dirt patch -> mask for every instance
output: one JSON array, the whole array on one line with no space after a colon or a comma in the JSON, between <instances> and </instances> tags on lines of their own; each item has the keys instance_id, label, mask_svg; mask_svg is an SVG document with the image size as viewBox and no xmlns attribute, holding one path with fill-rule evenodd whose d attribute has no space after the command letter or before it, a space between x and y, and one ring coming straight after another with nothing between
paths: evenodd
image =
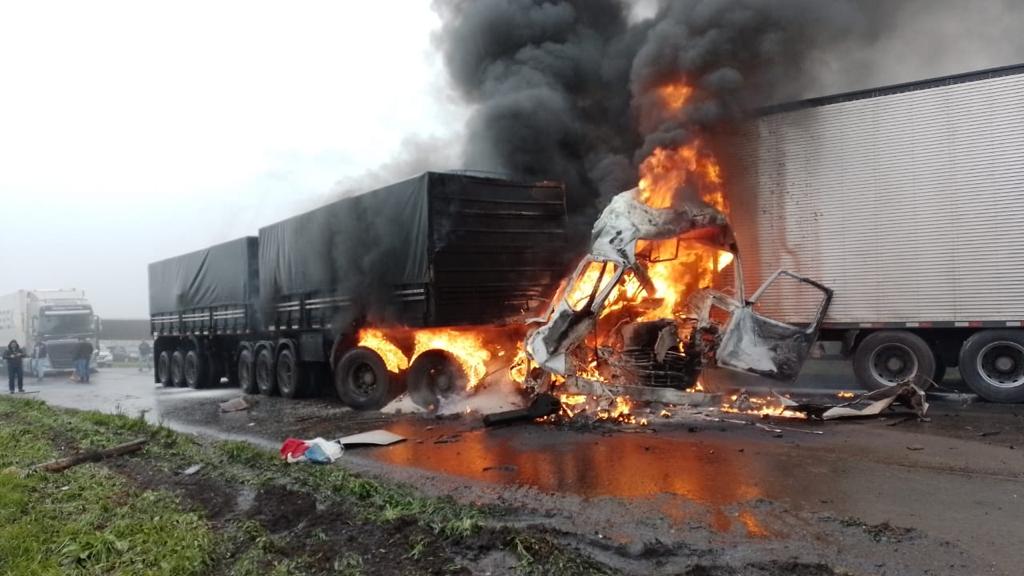
<instances>
[{"instance_id":1,"label":"dirt patch","mask_svg":"<svg viewBox=\"0 0 1024 576\"><path fill-rule=\"evenodd\" d=\"M310 495L306 493L292 490L286 487L274 485L261 489L257 493L252 507L247 513L247 517L258 522L272 534L278 534L295 528L306 519L315 516L317 511L316 500Z\"/></svg>"},{"instance_id":2,"label":"dirt patch","mask_svg":"<svg viewBox=\"0 0 1024 576\"><path fill-rule=\"evenodd\" d=\"M178 495L186 506L194 510L202 512L210 521L220 522L234 515L239 509L239 490L227 486L223 482L200 471L196 474L188 475L170 472L161 468L144 458L124 458L105 462L107 468L120 474L142 489L167 491Z\"/></svg>"}]
</instances>

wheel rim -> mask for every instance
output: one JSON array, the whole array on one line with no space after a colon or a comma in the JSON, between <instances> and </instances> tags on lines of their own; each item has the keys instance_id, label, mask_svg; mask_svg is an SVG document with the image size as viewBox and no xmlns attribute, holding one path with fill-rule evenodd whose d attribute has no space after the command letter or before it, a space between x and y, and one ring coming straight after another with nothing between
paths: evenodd
<instances>
[{"instance_id":1,"label":"wheel rim","mask_svg":"<svg viewBox=\"0 0 1024 576\"><path fill-rule=\"evenodd\" d=\"M177 384L181 379L182 366L180 361L175 362L172 358L171 365L171 378L173 383Z\"/></svg>"},{"instance_id":2,"label":"wheel rim","mask_svg":"<svg viewBox=\"0 0 1024 576\"><path fill-rule=\"evenodd\" d=\"M999 341L991 343L984 347L978 355L976 361L977 371L987 384L1000 388L1014 388L1024 385L1024 347L1014 342Z\"/></svg>"},{"instance_id":3,"label":"wheel rim","mask_svg":"<svg viewBox=\"0 0 1024 576\"><path fill-rule=\"evenodd\" d=\"M909 380L915 377L918 373L919 366L917 357L906 345L894 343L889 343L878 347L872 353L869 361L872 377L877 381L892 386Z\"/></svg>"},{"instance_id":4,"label":"wheel rim","mask_svg":"<svg viewBox=\"0 0 1024 576\"><path fill-rule=\"evenodd\" d=\"M366 362L360 362L352 368L348 376L350 390L360 398L364 399L371 397L379 384L376 372L371 364Z\"/></svg>"},{"instance_id":5,"label":"wheel rim","mask_svg":"<svg viewBox=\"0 0 1024 576\"><path fill-rule=\"evenodd\" d=\"M278 361L277 375L279 387L283 389L290 389L291 385L293 372L291 362L284 357L280 357Z\"/></svg>"},{"instance_id":6,"label":"wheel rim","mask_svg":"<svg viewBox=\"0 0 1024 576\"><path fill-rule=\"evenodd\" d=\"M244 388L250 388L252 383L251 378L252 378L251 365L249 361L243 359L239 364L239 369L238 369L240 385Z\"/></svg>"},{"instance_id":7,"label":"wheel rim","mask_svg":"<svg viewBox=\"0 0 1024 576\"><path fill-rule=\"evenodd\" d=\"M191 384L196 382L197 378L197 370L196 361L194 356L187 356L185 362L185 377L187 382Z\"/></svg>"},{"instance_id":8,"label":"wheel rim","mask_svg":"<svg viewBox=\"0 0 1024 576\"><path fill-rule=\"evenodd\" d=\"M435 366L431 367L426 376L428 388L438 397L447 397L457 390L457 376L452 368L445 364Z\"/></svg>"},{"instance_id":9,"label":"wheel rim","mask_svg":"<svg viewBox=\"0 0 1024 576\"><path fill-rule=\"evenodd\" d=\"M268 362L262 360L257 362L257 381L258 385L261 390L269 390L270 386L270 367Z\"/></svg>"}]
</instances>

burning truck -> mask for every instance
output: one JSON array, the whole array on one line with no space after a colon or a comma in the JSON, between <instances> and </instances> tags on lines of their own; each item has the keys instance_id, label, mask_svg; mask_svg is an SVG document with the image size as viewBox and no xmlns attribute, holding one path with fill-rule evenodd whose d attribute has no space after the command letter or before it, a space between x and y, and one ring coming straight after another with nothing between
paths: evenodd
<instances>
[{"instance_id":1,"label":"burning truck","mask_svg":"<svg viewBox=\"0 0 1024 576\"><path fill-rule=\"evenodd\" d=\"M149 265L150 308L157 381L166 386L206 387L227 379L249 393L295 397L333 390L347 404L357 409L378 409L406 389L421 406L436 406L441 398L471 390L492 373L494 363L508 367L526 331L522 319L546 305L569 265L565 190L559 183L525 182L466 174L432 172L380 189L348 197L261 229L258 237L247 237Z\"/></svg>"}]
</instances>

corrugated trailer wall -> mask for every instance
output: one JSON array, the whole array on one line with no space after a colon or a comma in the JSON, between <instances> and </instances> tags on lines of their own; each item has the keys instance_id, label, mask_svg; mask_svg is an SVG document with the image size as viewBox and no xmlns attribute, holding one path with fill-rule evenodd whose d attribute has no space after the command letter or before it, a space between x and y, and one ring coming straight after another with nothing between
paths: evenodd
<instances>
[{"instance_id":1,"label":"corrugated trailer wall","mask_svg":"<svg viewBox=\"0 0 1024 576\"><path fill-rule=\"evenodd\" d=\"M787 106L761 116L741 127L727 165L733 221L743 257L748 292L779 267L789 269L821 281L836 290L829 323L1024 321L1024 67L1011 71L881 91L860 97L840 97ZM764 312L787 320L807 317L804 297L779 289L765 302Z\"/></svg>"}]
</instances>

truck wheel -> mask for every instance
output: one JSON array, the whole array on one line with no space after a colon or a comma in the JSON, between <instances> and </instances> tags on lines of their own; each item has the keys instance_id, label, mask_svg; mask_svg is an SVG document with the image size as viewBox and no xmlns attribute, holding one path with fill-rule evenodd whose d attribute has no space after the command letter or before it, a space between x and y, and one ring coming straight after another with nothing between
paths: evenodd
<instances>
[{"instance_id":1,"label":"truck wheel","mask_svg":"<svg viewBox=\"0 0 1024 576\"><path fill-rule=\"evenodd\" d=\"M406 377L409 394L415 403L424 408L434 408L438 407L440 400L462 394L467 390L468 378L458 361L452 354L446 351L436 349L427 351L421 354L414 360L409 369Z\"/></svg>"},{"instance_id":2,"label":"truck wheel","mask_svg":"<svg viewBox=\"0 0 1024 576\"><path fill-rule=\"evenodd\" d=\"M168 387L173 385L171 373L171 353L168 351L163 351L159 354L157 366L157 376L159 381L163 386Z\"/></svg>"},{"instance_id":3,"label":"truck wheel","mask_svg":"<svg viewBox=\"0 0 1024 576\"><path fill-rule=\"evenodd\" d=\"M274 372L274 361L273 356L269 348L264 348L258 353L255 364L255 379L260 393L267 396L271 396L277 394L277 384Z\"/></svg>"},{"instance_id":4,"label":"truck wheel","mask_svg":"<svg viewBox=\"0 0 1024 576\"><path fill-rule=\"evenodd\" d=\"M185 353L180 350L176 350L171 356L170 368L171 380L172 384L177 387L183 387L187 384L185 378Z\"/></svg>"},{"instance_id":5,"label":"truck wheel","mask_svg":"<svg viewBox=\"0 0 1024 576\"><path fill-rule=\"evenodd\" d=\"M207 386L210 372L209 361L207 356L194 350L189 350L186 355L184 362L184 371L186 383L191 389L199 389Z\"/></svg>"},{"instance_id":6,"label":"truck wheel","mask_svg":"<svg viewBox=\"0 0 1024 576\"><path fill-rule=\"evenodd\" d=\"M238 383L242 391L247 394L259 394L259 389L256 382L252 350L245 348L240 351L237 365Z\"/></svg>"},{"instance_id":7,"label":"truck wheel","mask_svg":"<svg viewBox=\"0 0 1024 576\"><path fill-rule=\"evenodd\" d=\"M295 398L300 397L303 393L304 376L300 370L300 366L295 357L291 349L283 347L278 354L276 366L276 374L278 387L282 396L288 398Z\"/></svg>"},{"instance_id":8,"label":"truck wheel","mask_svg":"<svg viewBox=\"0 0 1024 576\"><path fill-rule=\"evenodd\" d=\"M344 354L336 366L334 375L335 385L339 398L347 405L357 410L376 409L383 407L390 397L392 389L392 378L379 354L369 348L357 347Z\"/></svg>"},{"instance_id":9,"label":"truck wheel","mask_svg":"<svg viewBox=\"0 0 1024 576\"><path fill-rule=\"evenodd\" d=\"M926 342L920 337L910 332L902 331L879 331L871 334L865 338L857 348L853 360L854 371L861 386L869 390L877 390L886 388L909 380L916 385L925 387L926 379L934 377L936 361L934 354Z\"/></svg>"},{"instance_id":10,"label":"truck wheel","mask_svg":"<svg viewBox=\"0 0 1024 576\"><path fill-rule=\"evenodd\" d=\"M973 335L962 346L959 359L959 367L965 381L979 396L991 402L1012 403L1024 401L1024 333L1013 330L986 330Z\"/></svg>"}]
</instances>

